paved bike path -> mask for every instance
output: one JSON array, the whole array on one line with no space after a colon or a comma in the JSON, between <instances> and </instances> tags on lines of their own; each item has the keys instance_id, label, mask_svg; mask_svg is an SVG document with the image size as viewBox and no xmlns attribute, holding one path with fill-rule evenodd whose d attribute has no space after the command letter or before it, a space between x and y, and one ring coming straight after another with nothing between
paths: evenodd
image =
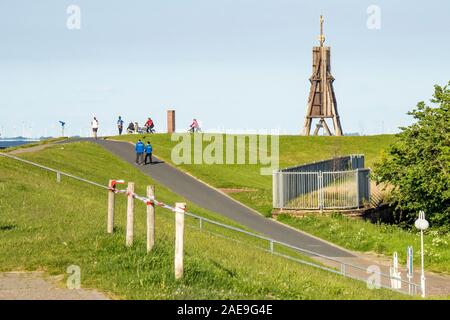
<instances>
[{"instance_id":1,"label":"paved bike path","mask_svg":"<svg viewBox=\"0 0 450 320\"><path fill-rule=\"evenodd\" d=\"M158 163L138 167L142 172L148 175L161 184L199 206L222 215L239 223L259 233L278 241L284 242L291 245L331 257L355 257L352 254L326 242L266 218L202 182L170 165L165 163L154 157L153 157ZM101 139L96 141L100 145L129 163L134 164L135 160L135 154L133 145L127 142L120 142Z\"/></svg>"}]
</instances>

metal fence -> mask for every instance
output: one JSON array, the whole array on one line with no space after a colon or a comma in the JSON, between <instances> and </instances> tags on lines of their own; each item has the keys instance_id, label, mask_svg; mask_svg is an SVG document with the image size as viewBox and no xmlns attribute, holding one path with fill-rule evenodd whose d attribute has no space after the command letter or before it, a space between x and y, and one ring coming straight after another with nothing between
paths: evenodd
<instances>
[{"instance_id":1,"label":"metal fence","mask_svg":"<svg viewBox=\"0 0 450 320\"><path fill-rule=\"evenodd\" d=\"M364 169L364 156L358 155L327 160L280 170L273 173L273 207L281 209L302 209L313 210L336 209L352 209L362 207L370 201L370 169ZM320 169L326 169L329 171L323 171ZM341 170L332 170L336 168Z\"/></svg>"}]
</instances>

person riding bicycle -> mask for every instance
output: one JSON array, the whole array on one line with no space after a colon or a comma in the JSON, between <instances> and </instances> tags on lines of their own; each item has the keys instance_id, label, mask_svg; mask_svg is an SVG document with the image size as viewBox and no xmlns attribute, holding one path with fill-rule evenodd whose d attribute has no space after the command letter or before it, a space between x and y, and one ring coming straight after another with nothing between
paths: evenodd
<instances>
[{"instance_id":1,"label":"person riding bicycle","mask_svg":"<svg viewBox=\"0 0 450 320\"><path fill-rule=\"evenodd\" d=\"M154 129L153 131L154 125L154 123L152 119L150 118L149 117L145 124L144 126L145 126L147 134L148 133L154 133L155 131Z\"/></svg>"},{"instance_id":2,"label":"person riding bicycle","mask_svg":"<svg viewBox=\"0 0 450 320\"><path fill-rule=\"evenodd\" d=\"M190 124L190 128L189 131L192 132L196 132L200 131L200 127L196 119L193 119L193 121L191 125Z\"/></svg>"}]
</instances>

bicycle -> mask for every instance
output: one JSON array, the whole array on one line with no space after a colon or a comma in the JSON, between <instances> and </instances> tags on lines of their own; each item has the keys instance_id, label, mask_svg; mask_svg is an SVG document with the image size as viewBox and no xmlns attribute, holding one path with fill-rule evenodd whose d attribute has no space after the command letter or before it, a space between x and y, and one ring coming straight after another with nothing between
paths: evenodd
<instances>
[{"instance_id":1,"label":"bicycle","mask_svg":"<svg viewBox=\"0 0 450 320\"><path fill-rule=\"evenodd\" d=\"M156 133L156 129L155 131L154 127L145 127L146 134L147 133L154 134Z\"/></svg>"}]
</instances>

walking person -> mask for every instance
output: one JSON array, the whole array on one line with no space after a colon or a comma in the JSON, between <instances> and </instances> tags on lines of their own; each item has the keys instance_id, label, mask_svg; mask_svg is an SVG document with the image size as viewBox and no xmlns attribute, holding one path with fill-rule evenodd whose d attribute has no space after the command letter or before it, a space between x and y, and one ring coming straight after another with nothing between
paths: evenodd
<instances>
[{"instance_id":1,"label":"walking person","mask_svg":"<svg viewBox=\"0 0 450 320\"><path fill-rule=\"evenodd\" d=\"M120 136L122 134L124 121L122 119L120 115L118 118L117 125L119 133Z\"/></svg>"},{"instance_id":2,"label":"walking person","mask_svg":"<svg viewBox=\"0 0 450 320\"><path fill-rule=\"evenodd\" d=\"M152 146L149 141L147 141L147 145L145 147L145 158L144 162L145 166L147 163L147 159L149 159L149 163L152 164L152 150L153 150Z\"/></svg>"},{"instance_id":3,"label":"walking person","mask_svg":"<svg viewBox=\"0 0 450 320\"><path fill-rule=\"evenodd\" d=\"M135 146L136 156L136 164L138 165L142 165L143 155L144 154L145 146L143 142L139 139Z\"/></svg>"},{"instance_id":4,"label":"walking person","mask_svg":"<svg viewBox=\"0 0 450 320\"><path fill-rule=\"evenodd\" d=\"M94 117L91 123L92 133L93 131L93 138L94 136L95 140L97 140L97 136L99 125L99 123L96 117Z\"/></svg>"}]
</instances>

